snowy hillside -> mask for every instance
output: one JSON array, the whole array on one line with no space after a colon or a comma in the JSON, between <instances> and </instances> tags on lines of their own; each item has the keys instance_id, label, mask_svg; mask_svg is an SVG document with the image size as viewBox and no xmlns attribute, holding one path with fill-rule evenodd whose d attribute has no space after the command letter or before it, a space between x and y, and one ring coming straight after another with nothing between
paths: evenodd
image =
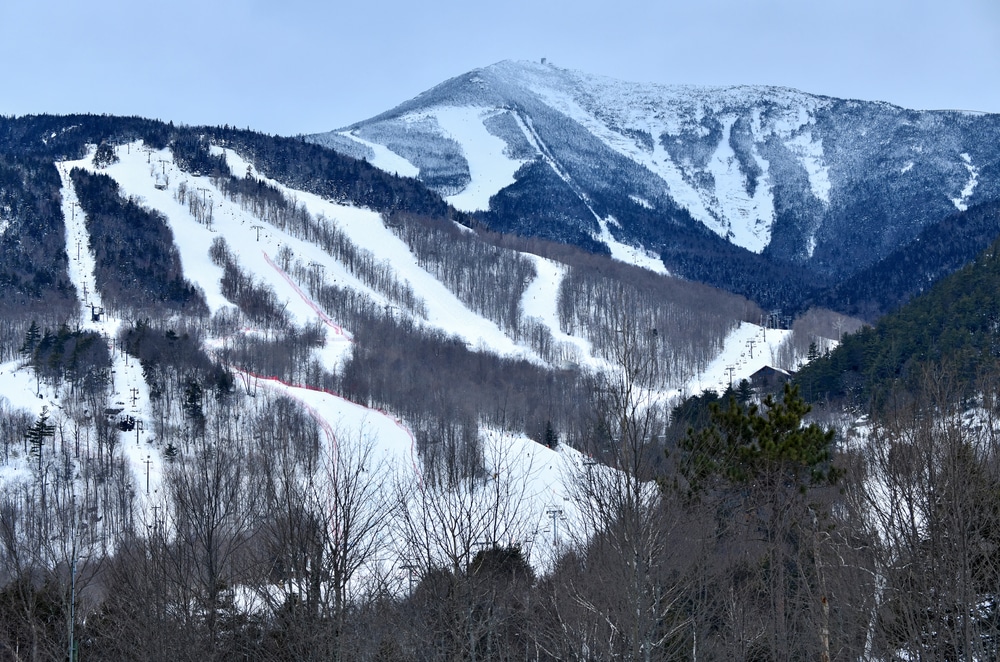
<instances>
[{"instance_id":1,"label":"snowy hillside","mask_svg":"<svg viewBox=\"0 0 1000 662\"><path fill-rule=\"evenodd\" d=\"M707 229L731 246L775 260L802 265L822 278L839 278L877 260L916 236L919 229L971 204L1000 196L1000 179L994 175L1000 155L990 137L1000 136L998 116L904 110L887 104L840 100L777 87L745 86L710 88L629 83L536 63L504 61L454 78L383 114L311 140L365 159L388 171L414 173L456 207L474 213L496 229L546 237L587 247L603 246L619 259L651 268L666 252L668 269L724 287L732 287L709 268L695 265L685 254L705 250L698 228ZM721 260L736 255L710 243Z\"/></svg>"},{"instance_id":2,"label":"snowy hillside","mask_svg":"<svg viewBox=\"0 0 1000 662\"><path fill-rule=\"evenodd\" d=\"M168 513L166 478L176 443L166 441L178 433L190 443L191 425L182 411L174 422L159 393L152 393L149 368L125 351L120 339L137 321L102 299L92 236L70 172L75 169L110 178L118 187L119 195L166 220L186 279L195 285L213 318L224 319L239 313L225 291L226 271L217 259L221 245L228 260L250 275L257 291L271 291L290 329L319 328L322 340L310 355L322 371L341 372L359 340L350 326L335 318L311 295L327 282L367 300L390 316L463 341L470 349L551 369L550 361L574 366L592 374L617 369L582 331L568 332L560 318L560 292L572 268L553 260L524 253L533 274L524 287L518 307L526 323L544 331L559 351L540 356L531 343L471 309L421 264L426 263L373 211L328 200L256 175L254 166L231 149L212 147L212 155L223 157L235 179L250 178L277 191L310 218L330 225L373 264L387 266L386 278L407 288L415 302L410 308L398 307L386 288L297 231L265 221L245 203L220 188L220 180L182 170L170 150L155 150L136 142L116 148L117 162L96 166L93 150L83 159L58 163L69 257L69 278L78 293L80 316L73 324L79 333L95 333L107 343L112 363L108 410L122 426L122 465L137 493L136 516L153 526ZM393 494L413 490L426 495L427 467L409 423L397 414L358 404L327 389L234 367L237 407L247 421L259 415L266 403L282 398L296 402L318 428L325 453L333 457L363 455L394 476L383 488ZM505 477L504 489L518 502L502 535L526 545L533 563L543 568L554 561L561 536L581 535L584 529L573 494L585 457L565 443L553 451L522 434L504 431L483 420L477 430L485 441L483 461L487 474ZM41 382L24 361L3 364L0 384L8 405L59 427L79 424L76 410L63 409L67 386ZM732 357L759 328L746 324L725 338L719 359L698 371L689 385L683 372L663 383L657 402L705 388L718 388L725 376L742 380L763 364L764 354L729 371ZM244 318L241 327L207 333L202 340L210 356L225 360L249 341L278 338L283 331L273 326L255 326ZM17 456L1 469L6 487L33 485L32 462L41 462L47 451ZM393 572L405 552L397 539L379 557L368 560L367 573ZM476 508L498 509L497 501L473 502ZM424 508L415 494L410 496L411 507ZM782 332L771 331L770 343L778 343ZM101 445L84 449L84 455L99 452ZM546 523L558 510L559 520Z\"/></svg>"}]
</instances>

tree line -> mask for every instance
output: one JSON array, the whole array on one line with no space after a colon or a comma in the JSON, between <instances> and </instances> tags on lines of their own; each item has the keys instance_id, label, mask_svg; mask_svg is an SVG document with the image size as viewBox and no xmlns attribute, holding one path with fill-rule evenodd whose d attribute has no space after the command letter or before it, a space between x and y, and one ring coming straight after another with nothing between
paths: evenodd
<instances>
[{"instance_id":1,"label":"tree line","mask_svg":"<svg viewBox=\"0 0 1000 662\"><path fill-rule=\"evenodd\" d=\"M138 200L122 196L116 181L104 174L93 174L75 167L70 175L83 212L86 216L86 225L94 252L96 286L100 289L105 305L121 314L150 308L153 302L167 310L183 311L191 315L200 315L208 312L202 293L184 277L179 255L173 241L173 235L165 217L143 207Z\"/></svg>"},{"instance_id":2,"label":"tree line","mask_svg":"<svg viewBox=\"0 0 1000 662\"><path fill-rule=\"evenodd\" d=\"M26 155L0 153L0 271L0 360L7 361L15 357L22 338L32 320L54 327L77 310L76 292L67 274L68 261L65 226L62 216L59 173L52 162Z\"/></svg>"}]
</instances>

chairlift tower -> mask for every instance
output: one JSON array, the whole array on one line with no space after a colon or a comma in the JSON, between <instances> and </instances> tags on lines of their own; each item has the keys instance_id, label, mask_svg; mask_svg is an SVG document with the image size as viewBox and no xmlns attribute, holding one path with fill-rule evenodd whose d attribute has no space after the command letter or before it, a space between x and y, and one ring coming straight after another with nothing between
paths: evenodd
<instances>
[{"instance_id":1,"label":"chairlift tower","mask_svg":"<svg viewBox=\"0 0 1000 662\"><path fill-rule=\"evenodd\" d=\"M559 520L565 520L564 511L563 509L557 506L551 506L546 509L546 515L552 518L553 543L553 547L558 547L558 533L557 524Z\"/></svg>"}]
</instances>

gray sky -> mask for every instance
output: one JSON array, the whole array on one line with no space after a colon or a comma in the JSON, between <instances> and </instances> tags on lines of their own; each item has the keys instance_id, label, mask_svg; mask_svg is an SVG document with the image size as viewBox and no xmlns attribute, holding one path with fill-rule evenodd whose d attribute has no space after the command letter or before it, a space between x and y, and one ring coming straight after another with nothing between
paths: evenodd
<instances>
[{"instance_id":1,"label":"gray sky","mask_svg":"<svg viewBox=\"0 0 1000 662\"><path fill-rule=\"evenodd\" d=\"M505 59L534 60L544 57L557 66L633 81L685 84L775 84L832 96L886 101L917 109L953 108L1000 112L1000 1L991 0L508 0L494 4L463 0L362 0L325 2L309 0L0 0L0 51L4 64L0 88L0 115L85 112L138 115L189 124L228 124L281 134L313 133L340 127L382 112L453 76Z\"/></svg>"}]
</instances>

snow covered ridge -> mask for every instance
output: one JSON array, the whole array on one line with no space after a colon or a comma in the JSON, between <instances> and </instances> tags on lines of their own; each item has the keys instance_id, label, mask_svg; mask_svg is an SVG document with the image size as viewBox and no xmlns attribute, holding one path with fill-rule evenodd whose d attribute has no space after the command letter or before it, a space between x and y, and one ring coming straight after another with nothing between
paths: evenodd
<instances>
[{"instance_id":1,"label":"snow covered ridge","mask_svg":"<svg viewBox=\"0 0 1000 662\"><path fill-rule=\"evenodd\" d=\"M456 77L387 112L338 132L308 138L340 150L349 138L361 149L381 146L372 163L388 170L412 172L462 210L472 211L497 228L519 227L524 232L609 245L602 223L612 216L619 224L612 233L616 242L658 255L674 246L664 224L698 224L735 246L782 260L816 266L827 273L843 273L876 260L915 235L923 225L1000 194L1000 182L982 166L998 159L998 115L906 110L884 103L843 100L771 86L694 87L630 83L535 63L505 61ZM860 221L853 209L874 184L891 197L890 202ZM849 259L838 248L848 233L861 236ZM547 200L575 198L574 208L544 209ZM611 249L618 259L630 260L623 250ZM543 163L548 169L527 168L532 163ZM927 186L938 193L928 200Z\"/></svg>"}]
</instances>

